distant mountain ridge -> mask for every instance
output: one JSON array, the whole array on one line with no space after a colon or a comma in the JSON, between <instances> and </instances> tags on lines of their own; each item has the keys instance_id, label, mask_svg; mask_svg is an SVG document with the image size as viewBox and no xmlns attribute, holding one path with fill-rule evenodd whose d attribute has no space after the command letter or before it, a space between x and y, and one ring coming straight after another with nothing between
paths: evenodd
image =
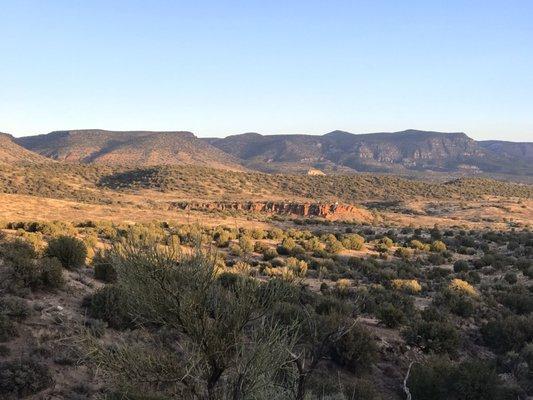
<instances>
[{"instance_id":1,"label":"distant mountain ridge","mask_svg":"<svg viewBox=\"0 0 533 400\"><path fill-rule=\"evenodd\" d=\"M17 142L26 148L47 157L68 162L93 163L115 165L204 165L219 168L240 170L242 168L238 160L205 142L197 138L193 133L182 131L168 132L146 131L110 131L96 129L88 130L57 131L42 135L18 138Z\"/></svg>"},{"instance_id":2,"label":"distant mountain ridge","mask_svg":"<svg viewBox=\"0 0 533 400\"><path fill-rule=\"evenodd\" d=\"M263 135L256 133L248 133L219 138L197 138L192 132L112 131L92 129L81 130L58 131L47 134L16 139L16 143L36 153L59 161L134 166L161 165L201 165L234 170L244 169L271 172L304 173L315 168L329 173L340 172L380 172L385 173L434 172L463 173L469 175L482 173L533 176L533 143L517 143L501 141L476 141L460 131L450 133L418 130L357 134L337 130L323 135Z\"/></svg>"},{"instance_id":3,"label":"distant mountain ridge","mask_svg":"<svg viewBox=\"0 0 533 400\"><path fill-rule=\"evenodd\" d=\"M497 144L510 142L495 142L490 145L475 141L462 132L450 133L427 131L408 130L392 133L387 132L366 134L354 134L342 131L334 131L321 136L303 135L269 135L265 136L254 133L230 136L222 139L208 139L209 143L244 161L245 165L252 168L267 171L294 169L315 168L369 172L435 171L440 172L454 172L461 171L469 173L483 172L521 174L532 174L532 162L526 157L519 157L511 160L504 153L498 154L505 148L509 152L514 148L509 144Z\"/></svg>"}]
</instances>

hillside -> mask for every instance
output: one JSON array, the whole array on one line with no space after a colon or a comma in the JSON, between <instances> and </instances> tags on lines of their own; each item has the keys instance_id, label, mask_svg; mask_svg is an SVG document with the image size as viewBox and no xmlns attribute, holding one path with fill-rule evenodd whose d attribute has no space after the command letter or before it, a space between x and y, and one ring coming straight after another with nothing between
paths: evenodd
<instances>
[{"instance_id":1,"label":"hillside","mask_svg":"<svg viewBox=\"0 0 533 400\"><path fill-rule=\"evenodd\" d=\"M483 145L470 138L465 133L448 133L425 131L407 130L402 132L388 133L356 134L340 131L334 131L321 136L305 135L269 135L265 136L255 133L230 136L223 139L208 139L209 143L234 156L243 160L248 167L268 172L289 170L300 172L311 167L332 171L396 172L419 171L458 172L473 174L484 172L491 173L505 173L530 175L532 170L531 159L514 151L515 156L512 162L500 146ZM511 143L505 147L512 148Z\"/></svg>"},{"instance_id":2,"label":"hillside","mask_svg":"<svg viewBox=\"0 0 533 400\"><path fill-rule=\"evenodd\" d=\"M507 158L511 159L526 160L529 162L533 162L533 143L527 142L511 142L505 141L492 140L488 141L482 141L478 142L480 146L488 150Z\"/></svg>"},{"instance_id":3,"label":"hillside","mask_svg":"<svg viewBox=\"0 0 533 400\"><path fill-rule=\"evenodd\" d=\"M14 142L13 137L9 135L4 133L0 133L0 163L34 163L45 162L46 160L45 158L25 149Z\"/></svg>"},{"instance_id":4,"label":"hillside","mask_svg":"<svg viewBox=\"0 0 533 400\"><path fill-rule=\"evenodd\" d=\"M313 169L330 174L361 172L391 173L418 176L422 174L487 175L499 178L515 177L519 180L526 180L533 175L533 144L496 141L475 141L462 132L451 133L411 130L389 133L354 134L342 131L335 131L322 135L263 135L256 133L248 133L220 138L201 139L189 132L116 131L94 130L71 130L15 139L18 144L33 152L60 161L136 167L163 165L197 165L221 169L238 170L246 169L270 173L291 173L304 174Z\"/></svg>"},{"instance_id":5,"label":"hillside","mask_svg":"<svg viewBox=\"0 0 533 400\"><path fill-rule=\"evenodd\" d=\"M216 168L229 169L242 169L236 160L227 154L199 139L189 132L114 131L96 130L76 130L74 131L58 131L43 135L19 138L17 142L25 148L50 158L69 162L92 163L111 165L185 165L189 164L198 165L208 165Z\"/></svg>"}]
</instances>

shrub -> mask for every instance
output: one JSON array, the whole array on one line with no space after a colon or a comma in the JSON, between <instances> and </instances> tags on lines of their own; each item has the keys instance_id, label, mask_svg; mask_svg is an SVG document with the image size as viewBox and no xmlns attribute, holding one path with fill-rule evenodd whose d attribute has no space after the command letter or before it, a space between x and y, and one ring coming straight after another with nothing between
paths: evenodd
<instances>
[{"instance_id":1,"label":"shrub","mask_svg":"<svg viewBox=\"0 0 533 400\"><path fill-rule=\"evenodd\" d=\"M403 311L398 307L390 303L386 303L379 306L376 312L376 316L379 320L382 323L389 328L395 328L404 323L405 321L405 315Z\"/></svg>"},{"instance_id":2,"label":"shrub","mask_svg":"<svg viewBox=\"0 0 533 400\"><path fill-rule=\"evenodd\" d=\"M405 259L409 259L412 256L413 250L405 247L398 247L395 252L394 254L398 257Z\"/></svg>"},{"instance_id":3,"label":"shrub","mask_svg":"<svg viewBox=\"0 0 533 400\"><path fill-rule=\"evenodd\" d=\"M454 325L447 320L435 318L435 315L427 315L434 311L430 310L425 314L423 319L415 320L412 325L403 331L402 334L408 343L420 347L424 352L441 354L446 353L454 354L460 343L459 333ZM440 315L437 310L436 314Z\"/></svg>"},{"instance_id":4,"label":"shrub","mask_svg":"<svg viewBox=\"0 0 533 400\"><path fill-rule=\"evenodd\" d=\"M463 293L446 288L435 296L434 301L435 305L445 307L452 312L452 313L462 317L468 317L472 316L475 310L475 305L470 296L463 294Z\"/></svg>"},{"instance_id":5,"label":"shrub","mask_svg":"<svg viewBox=\"0 0 533 400\"><path fill-rule=\"evenodd\" d=\"M26 288L37 288L40 284L40 270L35 260L37 256L34 247L30 244L19 239L12 242L5 242L0 245L0 256L4 261L5 265L9 268L9 273L13 286Z\"/></svg>"},{"instance_id":6,"label":"shrub","mask_svg":"<svg viewBox=\"0 0 533 400\"><path fill-rule=\"evenodd\" d=\"M217 246L220 247L227 247L229 244L231 237L229 232L225 230L218 232L215 235L215 241Z\"/></svg>"},{"instance_id":7,"label":"shrub","mask_svg":"<svg viewBox=\"0 0 533 400\"><path fill-rule=\"evenodd\" d=\"M441 358L427 360L424 364L417 364L413 365L407 384L414 400L446 400L450 399L465 400L486 400L506 399L505 390L499 378L493 365L485 361L475 360L465 361L459 364L453 364L449 360Z\"/></svg>"},{"instance_id":8,"label":"shrub","mask_svg":"<svg viewBox=\"0 0 533 400\"><path fill-rule=\"evenodd\" d=\"M331 356L333 361L353 372L368 372L375 361L377 357L377 347L369 332L360 325L356 325L334 343L331 350Z\"/></svg>"},{"instance_id":9,"label":"shrub","mask_svg":"<svg viewBox=\"0 0 533 400\"><path fill-rule=\"evenodd\" d=\"M533 294L524 289L520 290L519 286L514 288L516 290L503 293L499 299L501 303L514 312L521 315L528 314L533 312Z\"/></svg>"},{"instance_id":10,"label":"shrub","mask_svg":"<svg viewBox=\"0 0 533 400\"><path fill-rule=\"evenodd\" d=\"M234 264L231 271L237 274L244 275L250 275L252 270L251 265L247 263L242 261L238 261L238 262Z\"/></svg>"},{"instance_id":11,"label":"shrub","mask_svg":"<svg viewBox=\"0 0 533 400\"><path fill-rule=\"evenodd\" d=\"M478 293L477 291L472 285L465 281L460 279L453 279L449 285L449 289L469 296L472 297L478 297Z\"/></svg>"},{"instance_id":12,"label":"shrub","mask_svg":"<svg viewBox=\"0 0 533 400\"><path fill-rule=\"evenodd\" d=\"M111 262L111 260L109 256L103 252L99 251L96 254L92 262L94 270L94 274L95 278L104 282L108 283L112 283L116 282L117 278L117 273Z\"/></svg>"},{"instance_id":13,"label":"shrub","mask_svg":"<svg viewBox=\"0 0 533 400\"><path fill-rule=\"evenodd\" d=\"M420 251L429 251L430 246L421 242L421 241L415 239L410 241L410 247Z\"/></svg>"},{"instance_id":14,"label":"shrub","mask_svg":"<svg viewBox=\"0 0 533 400\"><path fill-rule=\"evenodd\" d=\"M265 252L269 247L267 243L261 241L257 241L254 245L254 252L261 253L261 254Z\"/></svg>"},{"instance_id":15,"label":"shrub","mask_svg":"<svg viewBox=\"0 0 533 400\"><path fill-rule=\"evenodd\" d=\"M242 256L244 253L242 249L239 245L235 243L231 243L229 246L229 253L235 256Z\"/></svg>"},{"instance_id":16,"label":"shrub","mask_svg":"<svg viewBox=\"0 0 533 400\"><path fill-rule=\"evenodd\" d=\"M293 271L294 274L299 277L305 277L306 274L308 269L308 266L306 262L293 257L289 257L286 262L286 267Z\"/></svg>"},{"instance_id":17,"label":"shrub","mask_svg":"<svg viewBox=\"0 0 533 400\"><path fill-rule=\"evenodd\" d=\"M280 246L278 246L278 250L277 248L278 253L283 255L287 255L291 254L294 249L296 245L296 242L291 238L290 237L283 239L283 240Z\"/></svg>"},{"instance_id":18,"label":"shrub","mask_svg":"<svg viewBox=\"0 0 533 400\"><path fill-rule=\"evenodd\" d=\"M254 250L254 243L252 239L250 237L246 236L241 236L239 239L239 245L243 252L246 254L252 253Z\"/></svg>"},{"instance_id":19,"label":"shrub","mask_svg":"<svg viewBox=\"0 0 533 400\"><path fill-rule=\"evenodd\" d=\"M384 245L388 248L389 248L393 247L394 243L394 241L390 238L386 236L381 239L380 239L379 243L380 243Z\"/></svg>"},{"instance_id":20,"label":"shrub","mask_svg":"<svg viewBox=\"0 0 533 400\"><path fill-rule=\"evenodd\" d=\"M533 341L533 314L526 316L511 316L501 319L489 321L481 327L481 334L487 346L498 352L513 351L520 351L526 343Z\"/></svg>"},{"instance_id":21,"label":"shrub","mask_svg":"<svg viewBox=\"0 0 533 400\"><path fill-rule=\"evenodd\" d=\"M65 283L65 279L63 275L63 271L62 266L59 260L55 258L47 258L49 257L41 259L41 276L42 284L45 288L50 289L60 289L64 287Z\"/></svg>"},{"instance_id":22,"label":"shrub","mask_svg":"<svg viewBox=\"0 0 533 400\"><path fill-rule=\"evenodd\" d=\"M278 252L273 248L267 248L263 253L263 259L266 261L268 261L278 257Z\"/></svg>"},{"instance_id":23,"label":"shrub","mask_svg":"<svg viewBox=\"0 0 533 400\"><path fill-rule=\"evenodd\" d=\"M346 234L348 235L344 235L341 241L342 244L345 248L353 250L361 250L363 247L365 240L363 237L357 234Z\"/></svg>"},{"instance_id":24,"label":"shrub","mask_svg":"<svg viewBox=\"0 0 533 400\"><path fill-rule=\"evenodd\" d=\"M394 279L391 283L393 288L404 291L408 293L410 293L414 294L419 293L422 289L421 285L419 284L417 280L411 279Z\"/></svg>"},{"instance_id":25,"label":"shrub","mask_svg":"<svg viewBox=\"0 0 533 400\"><path fill-rule=\"evenodd\" d=\"M439 240L435 240L431 245L430 249L434 252L444 252L447 248L445 243Z\"/></svg>"},{"instance_id":26,"label":"shrub","mask_svg":"<svg viewBox=\"0 0 533 400\"><path fill-rule=\"evenodd\" d=\"M332 234L329 234L324 236L323 240L325 244L325 250L330 253L336 254L343 250L344 248L341 242Z\"/></svg>"},{"instance_id":27,"label":"shrub","mask_svg":"<svg viewBox=\"0 0 533 400\"><path fill-rule=\"evenodd\" d=\"M30 395L35 394L51 386L53 381L47 367L32 360L20 360L0 363L0 394L6 396L5 398L23 398Z\"/></svg>"},{"instance_id":28,"label":"shrub","mask_svg":"<svg viewBox=\"0 0 533 400\"><path fill-rule=\"evenodd\" d=\"M454 272L458 273L463 272L465 272L469 270L469 263L465 260L457 260L454 264L453 266Z\"/></svg>"},{"instance_id":29,"label":"shrub","mask_svg":"<svg viewBox=\"0 0 533 400\"><path fill-rule=\"evenodd\" d=\"M73 237L67 236L62 236L51 240L49 244L46 252L49 257L54 257L58 259L63 267L67 269L75 269L80 267L85 263L87 255L87 248L83 241Z\"/></svg>"},{"instance_id":30,"label":"shrub","mask_svg":"<svg viewBox=\"0 0 533 400\"><path fill-rule=\"evenodd\" d=\"M506 281L510 284L516 284L518 280L517 275L517 274L513 272L509 272L504 275L505 282Z\"/></svg>"},{"instance_id":31,"label":"shrub","mask_svg":"<svg viewBox=\"0 0 533 400\"><path fill-rule=\"evenodd\" d=\"M125 294L120 288L114 285L106 285L95 293L90 300L89 309L90 316L96 319L100 319L108 323L110 328L121 329L125 329L133 326L132 321L128 313L128 306Z\"/></svg>"},{"instance_id":32,"label":"shrub","mask_svg":"<svg viewBox=\"0 0 533 400\"><path fill-rule=\"evenodd\" d=\"M0 298L0 313L10 317L22 320L28 317L31 312L25 300L21 298L17 297L6 297Z\"/></svg>"}]
</instances>

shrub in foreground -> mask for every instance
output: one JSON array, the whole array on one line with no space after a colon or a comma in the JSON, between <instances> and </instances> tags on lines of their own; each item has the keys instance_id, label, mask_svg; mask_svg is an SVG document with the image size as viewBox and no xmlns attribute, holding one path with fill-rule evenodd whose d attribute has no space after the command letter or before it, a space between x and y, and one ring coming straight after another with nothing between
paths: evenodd
<instances>
[{"instance_id":1,"label":"shrub in foreground","mask_svg":"<svg viewBox=\"0 0 533 400\"><path fill-rule=\"evenodd\" d=\"M32 360L20 360L16 361L0 363L0 394L2 399L19 399L39 392L51 386L53 381L47 367Z\"/></svg>"}]
</instances>

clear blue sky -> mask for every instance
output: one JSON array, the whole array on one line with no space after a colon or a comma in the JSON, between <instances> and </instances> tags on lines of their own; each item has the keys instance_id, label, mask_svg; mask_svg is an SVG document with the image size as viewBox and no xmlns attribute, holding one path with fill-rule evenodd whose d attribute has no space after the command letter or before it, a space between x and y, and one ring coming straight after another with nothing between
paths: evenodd
<instances>
[{"instance_id":1,"label":"clear blue sky","mask_svg":"<svg viewBox=\"0 0 533 400\"><path fill-rule=\"evenodd\" d=\"M17 136L78 128L189 130L204 138L253 131L264 133L323 133L336 129L354 132L395 131L409 128L465 132L475 138L531 141L533 136L533 1L480 1L384 1L286 0L200 1L0 0L0 130Z\"/></svg>"}]
</instances>

